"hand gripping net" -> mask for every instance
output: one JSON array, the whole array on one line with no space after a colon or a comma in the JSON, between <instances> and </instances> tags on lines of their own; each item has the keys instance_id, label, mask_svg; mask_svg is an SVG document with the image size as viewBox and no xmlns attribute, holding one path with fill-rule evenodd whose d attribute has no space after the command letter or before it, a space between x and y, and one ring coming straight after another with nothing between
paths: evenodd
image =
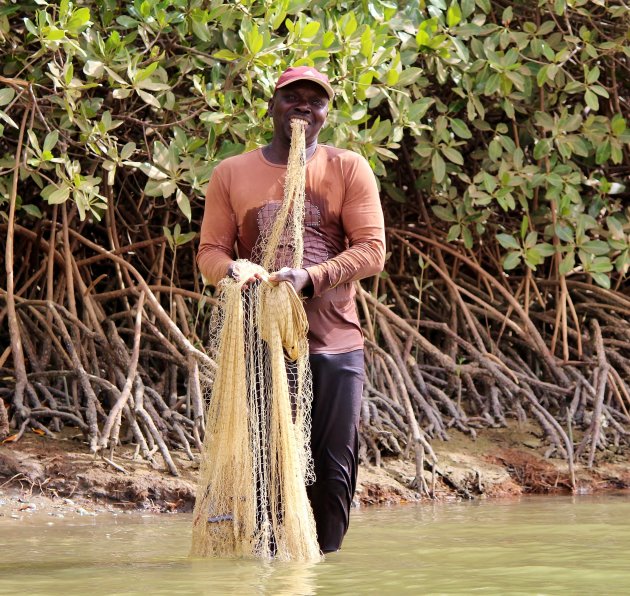
<instances>
[{"instance_id":1,"label":"hand gripping net","mask_svg":"<svg viewBox=\"0 0 630 596\"><path fill-rule=\"evenodd\" d=\"M310 448L310 418L312 387L308 361L307 320L301 300L289 283L272 284L262 281L242 292L242 282L226 278L221 282L215 341L217 372L212 386L193 522L192 554L198 556L231 556L270 559L309 561L320 559L314 519L306 493L306 485L314 479ZM305 170L305 122L292 120L292 137L285 184L284 198L270 231L263 230L253 258L269 272L281 266L302 267Z\"/></svg>"}]
</instances>

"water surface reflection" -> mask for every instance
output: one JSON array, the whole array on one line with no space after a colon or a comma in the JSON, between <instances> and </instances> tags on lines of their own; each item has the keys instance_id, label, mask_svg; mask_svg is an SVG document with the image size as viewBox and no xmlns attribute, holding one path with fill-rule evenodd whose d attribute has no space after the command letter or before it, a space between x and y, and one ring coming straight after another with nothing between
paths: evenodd
<instances>
[{"instance_id":1,"label":"water surface reflection","mask_svg":"<svg viewBox=\"0 0 630 596\"><path fill-rule=\"evenodd\" d=\"M630 493L603 496L530 498L513 501L486 501L471 503L431 504L395 508L354 511L351 528L342 551L328 556L326 562L311 564L276 563L236 560L192 560L187 557L190 541L190 516L119 515L58 520L39 516L16 520L0 518L0 594L61 595L113 595L158 594L181 595L260 594L286 595L349 594L630 594Z\"/></svg>"}]
</instances>

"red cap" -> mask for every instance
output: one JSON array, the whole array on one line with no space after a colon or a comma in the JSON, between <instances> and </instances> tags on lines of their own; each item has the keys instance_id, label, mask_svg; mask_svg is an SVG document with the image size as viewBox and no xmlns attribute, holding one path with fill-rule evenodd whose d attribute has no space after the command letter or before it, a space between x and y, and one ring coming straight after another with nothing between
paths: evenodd
<instances>
[{"instance_id":1,"label":"red cap","mask_svg":"<svg viewBox=\"0 0 630 596\"><path fill-rule=\"evenodd\" d=\"M327 76L321 73L313 67L305 66L299 66L297 67L290 67L285 70L277 81L276 89L278 89L300 80L308 80L320 85L326 92L330 100L332 100L334 95L334 91L330 84Z\"/></svg>"}]
</instances>

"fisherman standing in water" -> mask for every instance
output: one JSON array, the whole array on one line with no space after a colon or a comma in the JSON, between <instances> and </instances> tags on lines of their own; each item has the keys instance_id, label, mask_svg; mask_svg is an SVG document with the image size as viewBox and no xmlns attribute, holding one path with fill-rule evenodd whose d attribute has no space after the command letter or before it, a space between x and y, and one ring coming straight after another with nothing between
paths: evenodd
<instances>
[{"instance_id":1,"label":"fisherman standing in water","mask_svg":"<svg viewBox=\"0 0 630 596\"><path fill-rule=\"evenodd\" d=\"M315 519L319 546L323 554L339 550L348 527L350 508L356 485L359 440L358 433L364 371L363 338L355 306L353 281L378 274L384 266L385 246L383 215L375 177L367 161L355 152L318 144L318 135L326 120L334 92L326 76L312 67L302 66L287 69L279 78L268 108L275 128L270 145L224 160L213 172L207 191L200 245L197 258L200 270L210 284L215 285L226 275L249 284L267 275L266 271L254 263L243 264L241 260L255 261L258 239L271 225L282 202L291 138L291 119L305 120L306 164L303 268L284 267L269 278L273 282L287 281L305 297L305 308L309 325L309 357L313 381L311 445L316 480L307 489Z\"/></svg>"}]
</instances>

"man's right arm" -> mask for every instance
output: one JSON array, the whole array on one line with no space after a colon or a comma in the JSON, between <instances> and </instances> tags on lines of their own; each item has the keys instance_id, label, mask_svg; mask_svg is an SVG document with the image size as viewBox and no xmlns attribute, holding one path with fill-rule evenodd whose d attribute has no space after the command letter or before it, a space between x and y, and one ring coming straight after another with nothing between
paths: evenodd
<instances>
[{"instance_id":1,"label":"man's right arm","mask_svg":"<svg viewBox=\"0 0 630 596\"><path fill-rule=\"evenodd\" d=\"M197 255L197 263L205 281L211 285L216 286L221 279L228 275L228 269L234 262L234 246L237 235L237 225L236 216L231 205L228 186L223 178L221 165L213 171L206 192L204 214L201 228L200 243Z\"/></svg>"}]
</instances>

